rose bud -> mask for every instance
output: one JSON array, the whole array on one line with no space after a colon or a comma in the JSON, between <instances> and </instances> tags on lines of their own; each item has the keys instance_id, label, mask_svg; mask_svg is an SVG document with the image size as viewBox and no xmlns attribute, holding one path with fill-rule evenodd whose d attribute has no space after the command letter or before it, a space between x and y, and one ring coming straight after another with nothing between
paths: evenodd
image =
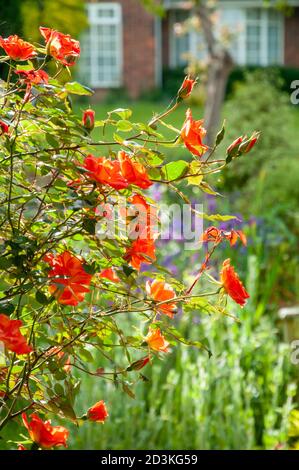
<instances>
[{"instance_id":1,"label":"rose bud","mask_svg":"<svg viewBox=\"0 0 299 470\"><path fill-rule=\"evenodd\" d=\"M146 356L134 362L125 370L129 371L127 372L135 370L139 370L146 366L150 360L150 356Z\"/></svg>"},{"instance_id":2,"label":"rose bud","mask_svg":"<svg viewBox=\"0 0 299 470\"><path fill-rule=\"evenodd\" d=\"M239 148L243 141L243 137L241 136L232 142L232 144L227 148L226 152L228 156L229 155L236 156L239 150Z\"/></svg>"},{"instance_id":3,"label":"rose bud","mask_svg":"<svg viewBox=\"0 0 299 470\"><path fill-rule=\"evenodd\" d=\"M1 121L0 122L0 135L7 134L9 133L9 127L5 122Z\"/></svg>"},{"instance_id":4,"label":"rose bud","mask_svg":"<svg viewBox=\"0 0 299 470\"><path fill-rule=\"evenodd\" d=\"M178 89L177 97L180 101L189 97L195 84L196 84L196 80L191 79L189 76L186 76L179 90Z\"/></svg>"},{"instance_id":5,"label":"rose bud","mask_svg":"<svg viewBox=\"0 0 299 470\"><path fill-rule=\"evenodd\" d=\"M258 140L260 135L260 133L254 132L250 138L243 142L240 146L239 151L242 153L248 153L254 146Z\"/></svg>"},{"instance_id":6,"label":"rose bud","mask_svg":"<svg viewBox=\"0 0 299 470\"><path fill-rule=\"evenodd\" d=\"M82 123L86 130L92 131L94 127L95 121L95 111L91 109L86 109L83 114Z\"/></svg>"}]
</instances>

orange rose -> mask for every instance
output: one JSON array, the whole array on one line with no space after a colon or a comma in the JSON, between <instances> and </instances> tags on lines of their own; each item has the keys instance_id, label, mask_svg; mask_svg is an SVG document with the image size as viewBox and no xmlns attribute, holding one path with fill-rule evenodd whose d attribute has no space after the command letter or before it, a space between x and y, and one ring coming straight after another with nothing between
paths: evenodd
<instances>
[{"instance_id":1,"label":"orange rose","mask_svg":"<svg viewBox=\"0 0 299 470\"><path fill-rule=\"evenodd\" d=\"M104 157L96 157L92 155L88 155L84 161L83 168L87 170L86 175L92 180L104 185L108 185L118 190L126 188L128 185L128 183L121 173L120 167L120 163L116 160L112 161Z\"/></svg>"},{"instance_id":2,"label":"orange rose","mask_svg":"<svg viewBox=\"0 0 299 470\"><path fill-rule=\"evenodd\" d=\"M64 65L69 66L74 65L76 60L80 55L80 45L79 41L72 39L70 35L67 35L52 29L43 27L40 27L40 32L46 41L47 53L60 62Z\"/></svg>"},{"instance_id":3,"label":"orange rose","mask_svg":"<svg viewBox=\"0 0 299 470\"><path fill-rule=\"evenodd\" d=\"M23 40L16 35L12 35L7 38L0 37L0 47L2 47L10 58L17 61L24 61L35 57L37 54L33 46L29 43Z\"/></svg>"},{"instance_id":4,"label":"orange rose","mask_svg":"<svg viewBox=\"0 0 299 470\"><path fill-rule=\"evenodd\" d=\"M244 246L248 245L247 244L247 239L244 233L240 230L233 230L233 229L229 232L224 232L224 237L229 241L231 246L234 246L239 238Z\"/></svg>"},{"instance_id":5,"label":"orange rose","mask_svg":"<svg viewBox=\"0 0 299 470\"><path fill-rule=\"evenodd\" d=\"M52 426L49 421L43 422L36 413L31 414L31 420L29 423L25 413L22 413L22 417L24 425L29 433L30 438L39 446L45 449L49 449L53 447L63 446L67 448L66 442L69 435L69 431L65 428L61 426Z\"/></svg>"},{"instance_id":6,"label":"orange rose","mask_svg":"<svg viewBox=\"0 0 299 470\"><path fill-rule=\"evenodd\" d=\"M141 188L146 189L152 185L153 183L150 181L145 168L141 163L132 161L128 154L121 150L118 154L118 159L120 163L121 172L123 176L129 184L133 184Z\"/></svg>"},{"instance_id":7,"label":"orange rose","mask_svg":"<svg viewBox=\"0 0 299 470\"><path fill-rule=\"evenodd\" d=\"M216 227L212 226L207 229L204 232L201 239L203 243L204 242L208 242L219 243L222 239L222 234L221 230Z\"/></svg>"},{"instance_id":8,"label":"orange rose","mask_svg":"<svg viewBox=\"0 0 299 470\"><path fill-rule=\"evenodd\" d=\"M232 229L231 231L226 231L218 229L217 227L212 226L207 229L204 232L202 236L202 241L205 242L212 242L216 244L220 243L221 241L225 239L229 241L231 246L234 246L239 238L241 238L240 239L244 246L246 246L247 242L247 240L245 234L240 230L236 230Z\"/></svg>"},{"instance_id":9,"label":"orange rose","mask_svg":"<svg viewBox=\"0 0 299 470\"><path fill-rule=\"evenodd\" d=\"M151 264L156 258L155 253L155 249L154 240L150 239L151 238L145 239L138 238L134 240L130 247L127 248L124 258L134 269L140 270L141 263Z\"/></svg>"},{"instance_id":10,"label":"orange rose","mask_svg":"<svg viewBox=\"0 0 299 470\"><path fill-rule=\"evenodd\" d=\"M48 75L45 71L41 70L36 70L33 69L29 70L16 70L15 73L19 75L21 79L22 79L28 84L33 84L48 83L49 76Z\"/></svg>"},{"instance_id":11,"label":"orange rose","mask_svg":"<svg viewBox=\"0 0 299 470\"><path fill-rule=\"evenodd\" d=\"M85 293L89 292L89 287L92 277L92 276L85 271L81 262L78 258L67 251L66 251L61 254L55 256L51 254L45 256L44 260L49 263L52 268L48 274L48 276L51 280L49 291L56 296L59 303L66 305L71 305L76 306L79 302L84 301Z\"/></svg>"},{"instance_id":12,"label":"orange rose","mask_svg":"<svg viewBox=\"0 0 299 470\"><path fill-rule=\"evenodd\" d=\"M151 283L147 280L146 286L146 290L149 296L156 302L160 302L167 301L176 297L176 294L173 288L168 284L161 280L155 280ZM166 315L172 318L176 310L176 302L167 302L157 306L157 310L161 313Z\"/></svg>"},{"instance_id":13,"label":"orange rose","mask_svg":"<svg viewBox=\"0 0 299 470\"><path fill-rule=\"evenodd\" d=\"M129 235L130 238L137 238L136 234L138 234L138 237L143 239L150 238L154 238L157 236L158 230L157 232L158 220L157 211L155 207L147 203L145 198L139 194L134 194L128 198L128 202L132 205L127 212L128 219L133 216L131 223L132 228Z\"/></svg>"},{"instance_id":14,"label":"orange rose","mask_svg":"<svg viewBox=\"0 0 299 470\"><path fill-rule=\"evenodd\" d=\"M115 272L116 271L112 268L106 268L100 272L98 276L101 278L107 279L111 281L111 282L118 283L121 281Z\"/></svg>"},{"instance_id":15,"label":"orange rose","mask_svg":"<svg viewBox=\"0 0 299 470\"><path fill-rule=\"evenodd\" d=\"M203 120L196 121L192 118L192 114L190 108L186 112L186 117L185 121L181 130L181 137L185 145L190 151L191 153L200 157L203 155L208 148L207 146L203 144L202 140L206 134L206 130L202 126Z\"/></svg>"},{"instance_id":16,"label":"orange rose","mask_svg":"<svg viewBox=\"0 0 299 470\"><path fill-rule=\"evenodd\" d=\"M245 304L247 299L250 297L243 285L234 269L230 264L230 259L226 259L223 263L223 267L221 273L221 281L226 292L234 301L243 307Z\"/></svg>"},{"instance_id":17,"label":"orange rose","mask_svg":"<svg viewBox=\"0 0 299 470\"><path fill-rule=\"evenodd\" d=\"M29 354L33 350L31 346L29 346L24 336L20 333L20 328L23 324L21 320L12 320L4 314L0 314L0 342L2 341L7 349L19 355L25 354Z\"/></svg>"},{"instance_id":18,"label":"orange rose","mask_svg":"<svg viewBox=\"0 0 299 470\"><path fill-rule=\"evenodd\" d=\"M149 332L145 338L145 340L148 344L150 348L154 350L159 352L163 352L167 353L169 351L168 347L170 343L166 341L159 328L149 328Z\"/></svg>"},{"instance_id":19,"label":"orange rose","mask_svg":"<svg viewBox=\"0 0 299 470\"><path fill-rule=\"evenodd\" d=\"M102 400L93 405L88 411L87 414L88 419L95 422L104 423L107 418L109 415L104 401Z\"/></svg>"}]
</instances>

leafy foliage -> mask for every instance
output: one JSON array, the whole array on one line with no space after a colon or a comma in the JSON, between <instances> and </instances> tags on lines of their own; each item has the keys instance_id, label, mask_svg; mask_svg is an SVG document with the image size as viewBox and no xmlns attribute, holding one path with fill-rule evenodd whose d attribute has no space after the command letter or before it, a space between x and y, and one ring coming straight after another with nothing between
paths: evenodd
<instances>
[{"instance_id":1,"label":"leafy foliage","mask_svg":"<svg viewBox=\"0 0 299 470\"><path fill-rule=\"evenodd\" d=\"M112 383L132 398L134 394L133 384L146 379L139 369L166 353L178 342L202 350L207 359L210 350L207 340L201 337L186 338L171 323L179 305L194 307L194 297L204 310L212 314L225 314L226 293L243 306L248 295L233 268L220 281L208 276L213 289L192 295L193 289L208 267L209 261L220 241L215 240L190 287L186 288L180 280L172 278L166 269L156 263L156 243L160 227L156 204L147 192L155 181L172 190L194 212L184 192L184 179L204 193L216 193L205 181L207 175L219 172L225 165L225 158L216 162L209 158L217 151L220 137L210 150L202 142L205 132L201 121L193 119L190 109L180 131L164 121L192 91L195 81L188 77L183 83L173 104L147 122L134 122L132 110L119 108L110 111L98 121L92 110L85 110L82 120L71 109L70 95L91 96L91 89L73 81L59 80L61 70L69 72L80 52L80 44L69 36L48 28L40 28L46 44L37 48L17 37L1 39L1 46L7 55L2 58L9 67L8 79L3 89L0 116L1 133L0 182L0 251L1 255L0 338L4 345L4 361L0 381L1 432L11 420L19 420L21 415L30 438L21 444L44 448L66 445L68 430L43 421L38 414L52 414L78 424L89 419L102 422L108 415L102 399L79 417L75 406L80 387L77 371ZM192 161L166 161L163 149L183 145L192 151ZM196 214L211 220L226 220L232 217L209 214ZM102 129L101 138L93 140L92 127ZM169 140L162 135L165 126L175 136ZM148 276L162 282L148 285ZM111 226L116 208L118 225ZM112 137L108 140L105 133L108 128ZM28 410L33 412L30 419L25 415ZM56 70L50 77L45 70ZM144 265L150 265L149 271L144 271Z\"/></svg>"}]
</instances>

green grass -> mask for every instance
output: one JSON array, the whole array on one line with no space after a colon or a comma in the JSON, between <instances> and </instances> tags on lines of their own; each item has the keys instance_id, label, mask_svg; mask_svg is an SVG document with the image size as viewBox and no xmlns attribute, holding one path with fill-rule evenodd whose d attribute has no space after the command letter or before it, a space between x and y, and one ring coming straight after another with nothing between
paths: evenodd
<instances>
[{"instance_id":1,"label":"green grass","mask_svg":"<svg viewBox=\"0 0 299 470\"><path fill-rule=\"evenodd\" d=\"M169 104L168 102L163 102L159 103L144 101L132 102L124 100L113 103L100 103L90 106L96 111L96 121L107 119L108 113L115 109L119 108L132 109L132 115L130 119L132 123L148 123L154 115L159 114L166 110ZM179 130L180 130L185 119L185 113L189 103L183 102L175 111L165 118L165 123L169 124ZM165 147L160 150L165 151L166 157L177 159L190 159L190 152L181 145L169 148ZM109 140L113 139L113 134L117 129L112 125L105 127L103 135L103 127L98 127L93 131L92 136L95 141L100 140ZM167 141L175 137L175 132L160 124L157 129L164 137ZM194 119L201 119L203 111L201 107L197 106L192 106ZM76 103L75 108L76 112L81 116L87 105ZM134 132L124 133L118 131L118 134L124 137L134 136ZM114 115L115 119L118 116Z\"/></svg>"}]
</instances>

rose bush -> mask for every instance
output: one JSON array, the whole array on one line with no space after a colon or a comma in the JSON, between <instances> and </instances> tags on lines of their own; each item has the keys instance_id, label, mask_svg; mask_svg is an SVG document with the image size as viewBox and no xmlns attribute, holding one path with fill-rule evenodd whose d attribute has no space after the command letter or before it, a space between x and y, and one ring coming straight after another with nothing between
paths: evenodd
<instances>
[{"instance_id":1,"label":"rose bush","mask_svg":"<svg viewBox=\"0 0 299 470\"><path fill-rule=\"evenodd\" d=\"M224 126L218 134L213 149L204 144L205 131L203 120L194 120L190 109L180 131L164 121L192 91L195 81L186 76L173 104L146 123L133 122L130 109L115 109L99 121L91 109L86 110L80 119L72 110L70 96L92 96L92 90L74 81L59 82L59 73L73 65L80 54L79 42L57 31L40 27L46 45L32 45L15 36L0 39L0 45L5 53L0 60L9 64L9 73L1 91L0 221L1 283L0 304L0 340L4 351L0 377L0 433L12 421L19 423L21 437L15 441L19 449L51 448L67 445L68 429L63 426L53 426L48 419L52 415L81 424L87 419L102 423L110 416L106 397L100 397L97 403L88 405L84 415L76 413L75 400L80 388L77 370L99 379L111 381L129 395L133 396L132 386L139 380L147 380L139 371L164 354L178 341L210 352L205 342L184 339L174 326L173 320L179 306L192 306L197 298L204 298L204 310L226 314L226 294L243 307L249 296L229 260L225 261L218 280L208 276L211 287L207 292L196 291L197 281L208 270L210 258L221 241L227 239L233 246L239 238L246 244L246 239L240 231L227 233L210 226L201 239L212 245L191 286L184 286L179 279L173 279L156 261L156 241L159 235L159 215L157 206L151 197L150 188L154 183L164 185L177 194L196 216L210 221L227 220L234 217L199 213L192 207L183 191L184 180L197 186L204 192L214 192L206 181L207 175L218 172L236 158L249 151L257 141L258 133L249 138L242 137L229 146L225 158L214 158L225 131ZM165 161L162 147L185 146L191 153L191 161ZM94 141L90 132L95 126L103 129L103 140ZM166 140L161 131L163 125L175 132L173 140ZM102 364L92 364L92 350L98 351L103 359ZM104 139L107 126L114 129L113 140ZM56 71L49 77L48 62L56 65ZM150 272L144 271L146 265L151 268Z\"/></svg>"}]
</instances>

